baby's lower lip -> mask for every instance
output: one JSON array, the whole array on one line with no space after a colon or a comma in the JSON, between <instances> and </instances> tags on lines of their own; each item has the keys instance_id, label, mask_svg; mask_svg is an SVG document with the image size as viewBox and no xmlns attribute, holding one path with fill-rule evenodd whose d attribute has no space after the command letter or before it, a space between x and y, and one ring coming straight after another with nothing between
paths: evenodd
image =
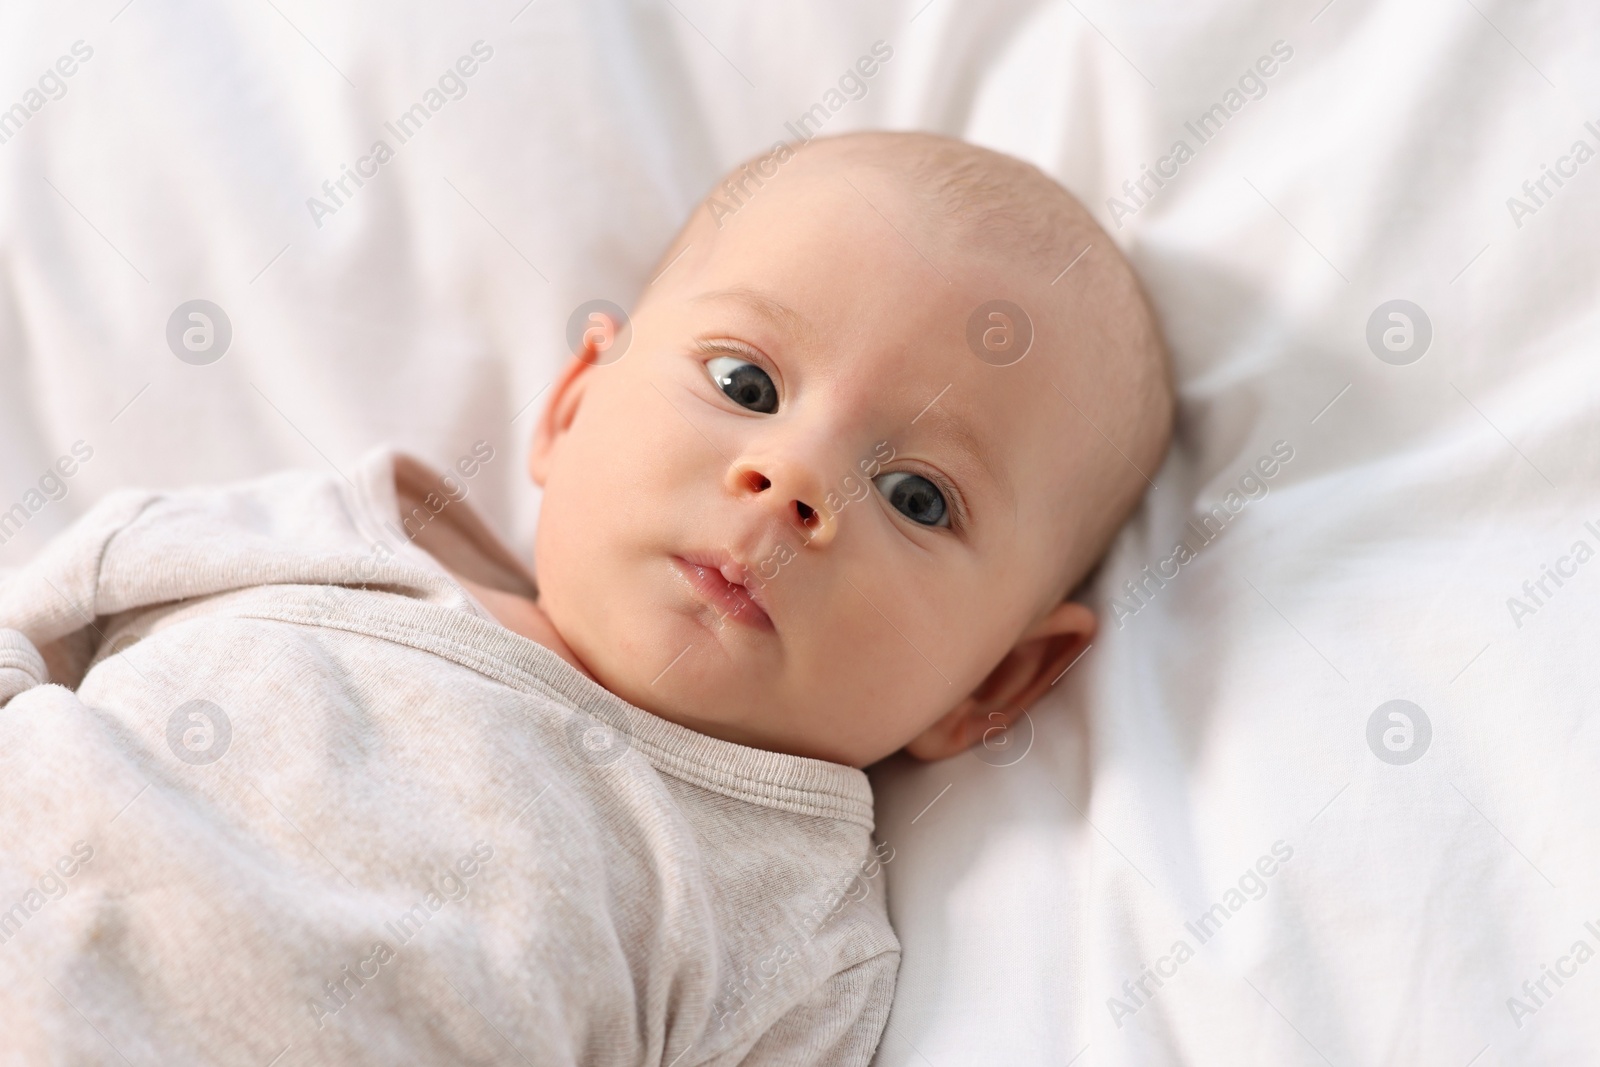
<instances>
[{"instance_id":1,"label":"baby's lower lip","mask_svg":"<svg viewBox=\"0 0 1600 1067\"><path fill-rule=\"evenodd\" d=\"M772 631L775 627L766 612L756 604L745 589L725 580L718 570L691 563L674 555L673 562L680 573L701 596L726 620L743 624L754 629Z\"/></svg>"}]
</instances>

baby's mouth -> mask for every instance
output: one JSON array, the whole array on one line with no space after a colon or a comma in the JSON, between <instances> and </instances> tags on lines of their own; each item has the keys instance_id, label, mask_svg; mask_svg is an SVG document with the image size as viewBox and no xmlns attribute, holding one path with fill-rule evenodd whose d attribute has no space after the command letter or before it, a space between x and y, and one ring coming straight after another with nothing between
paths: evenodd
<instances>
[{"instance_id":1,"label":"baby's mouth","mask_svg":"<svg viewBox=\"0 0 1600 1067\"><path fill-rule=\"evenodd\" d=\"M744 583L745 568L736 562L717 558L708 554L694 554L689 558L674 555L673 563L685 580L719 615L724 622L736 622L758 630L773 631L775 627L771 619L759 604Z\"/></svg>"}]
</instances>

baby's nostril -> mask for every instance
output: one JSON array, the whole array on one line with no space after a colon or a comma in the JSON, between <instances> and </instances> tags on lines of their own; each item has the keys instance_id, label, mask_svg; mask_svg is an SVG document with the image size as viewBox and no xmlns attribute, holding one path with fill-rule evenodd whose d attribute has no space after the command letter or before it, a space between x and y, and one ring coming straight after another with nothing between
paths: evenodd
<instances>
[{"instance_id":1,"label":"baby's nostril","mask_svg":"<svg viewBox=\"0 0 1600 1067\"><path fill-rule=\"evenodd\" d=\"M771 481L757 471L747 471L744 476L745 481L750 490L754 492L761 492L767 490L771 485Z\"/></svg>"},{"instance_id":2,"label":"baby's nostril","mask_svg":"<svg viewBox=\"0 0 1600 1067\"><path fill-rule=\"evenodd\" d=\"M801 523L809 528L817 524L816 511L803 502L797 500L795 503L797 514Z\"/></svg>"}]
</instances>

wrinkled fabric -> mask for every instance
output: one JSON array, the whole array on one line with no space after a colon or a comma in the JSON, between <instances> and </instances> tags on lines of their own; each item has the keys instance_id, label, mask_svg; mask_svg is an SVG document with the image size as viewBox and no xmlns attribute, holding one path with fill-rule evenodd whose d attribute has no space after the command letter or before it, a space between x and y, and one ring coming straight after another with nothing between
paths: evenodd
<instances>
[{"instance_id":1,"label":"wrinkled fabric","mask_svg":"<svg viewBox=\"0 0 1600 1067\"><path fill-rule=\"evenodd\" d=\"M352 478L295 472L209 490L113 493L0 588L0 1062L299 1064L507 1062L547 1064L866 1064L886 1020L899 955L878 887L870 786L859 770L711 740L622 702L543 648L499 626L416 542L395 498L396 466L414 483L436 475L381 449ZM427 518L482 532L465 501L450 500Z\"/></svg>"}]
</instances>

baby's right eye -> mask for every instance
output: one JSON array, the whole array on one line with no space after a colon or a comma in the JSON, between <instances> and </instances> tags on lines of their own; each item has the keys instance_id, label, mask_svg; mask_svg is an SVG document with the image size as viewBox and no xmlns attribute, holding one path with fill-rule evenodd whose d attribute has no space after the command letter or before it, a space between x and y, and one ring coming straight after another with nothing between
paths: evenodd
<instances>
[{"instance_id":1,"label":"baby's right eye","mask_svg":"<svg viewBox=\"0 0 1600 1067\"><path fill-rule=\"evenodd\" d=\"M733 401L750 410L762 413L775 413L779 407L777 390L769 375L759 366L749 361L730 356L720 356L707 361L706 367L714 383Z\"/></svg>"},{"instance_id":2,"label":"baby's right eye","mask_svg":"<svg viewBox=\"0 0 1600 1067\"><path fill-rule=\"evenodd\" d=\"M949 510L944 494L932 481L920 475L904 471L884 474L873 480L894 508L916 523L926 526L948 527L950 523Z\"/></svg>"}]
</instances>

